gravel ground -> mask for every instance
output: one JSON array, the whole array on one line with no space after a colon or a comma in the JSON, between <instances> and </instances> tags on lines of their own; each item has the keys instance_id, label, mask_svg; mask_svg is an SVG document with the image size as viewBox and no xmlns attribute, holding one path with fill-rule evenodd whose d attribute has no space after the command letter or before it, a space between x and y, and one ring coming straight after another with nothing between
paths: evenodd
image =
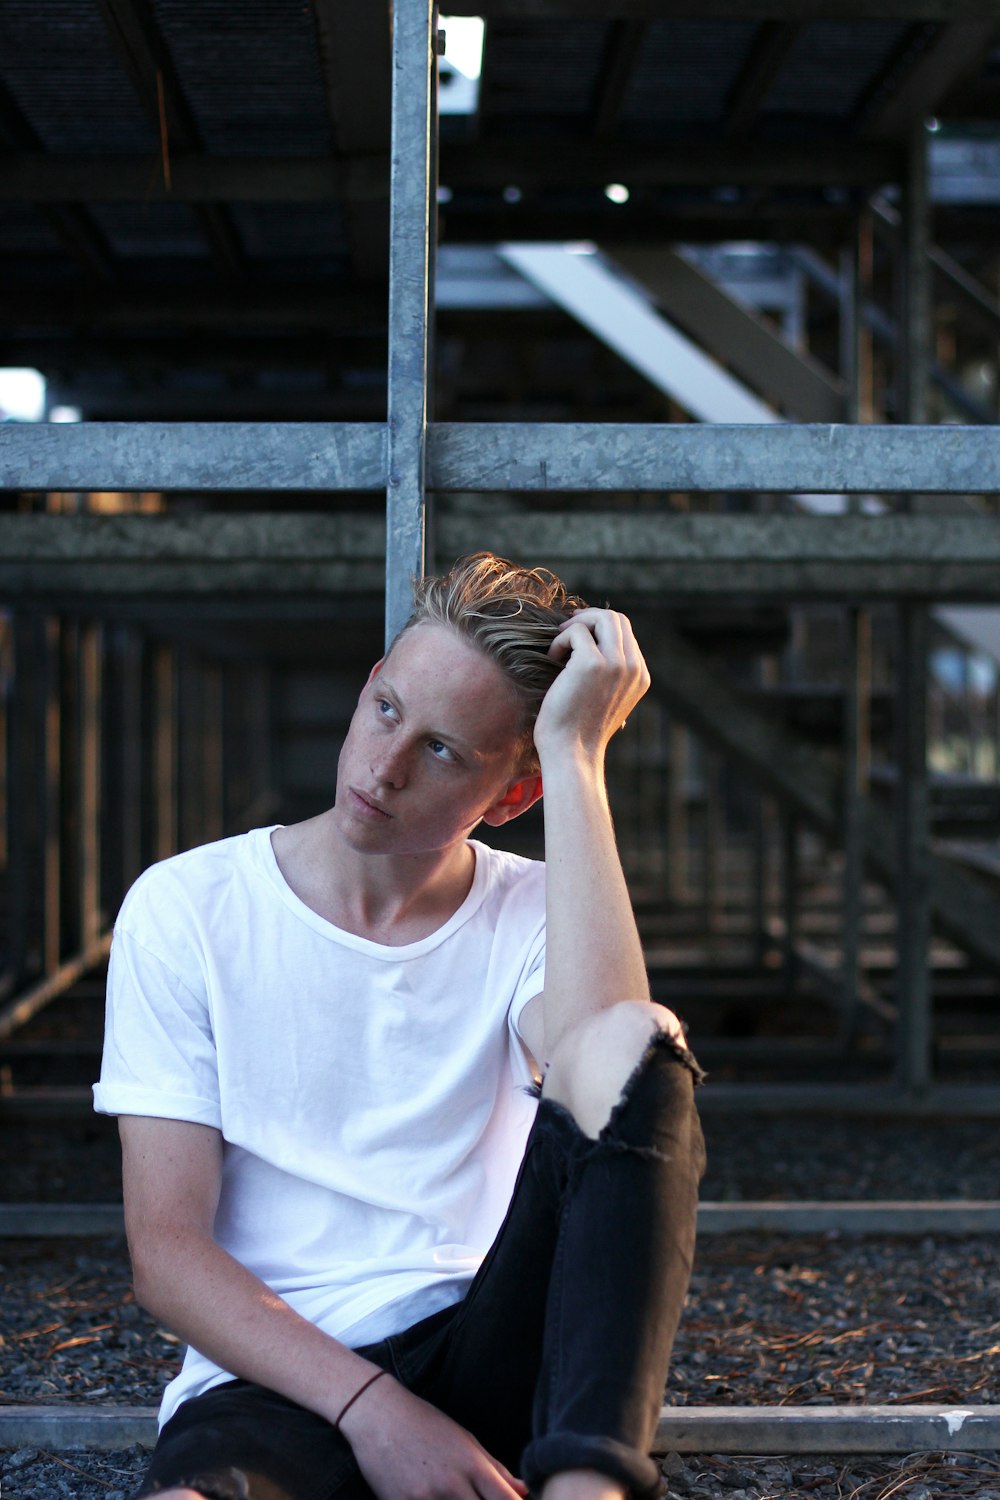
<instances>
[{"instance_id":1,"label":"gravel ground","mask_svg":"<svg viewBox=\"0 0 1000 1500\"><path fill-rule=\"evenodd\" d=\"M682 1404L1000 1403L1000 1237L909 1239L742 1234L703 1238L677 1346L667 1399ZM178 1363L177 1341L133 1303L125 1244L118 1238L62 1244L50 1240L0 1242L0 1402L153 1404ZM801 1198L997 1198L1000 1194L1000 1133L993 1122L891 1122L726 1117L705 1120L710 1162L702 1196L718 1200ZM671 1500L786 1500L804 1497L830 1500L1000 1500L1000 1454L784 1459L668 1456L664 1469ZM113 1122L94 1119L70 1130L38 1124L0 1132L0 1178L7 1201L113 1201L120 1197L117 1137ZM143 1451L50 1453L26 1449L0 1454L1 1500L125 1500L143 1467Z\"/></svg>"},{"instance_id":2,"label":"gravel ground","mask_svg":"<svg viewBox=\"0 0 1000 1500\"><path fill-rule=\"evenodd\" d=\"M992 1121L875 1121L846 1119L745 1117L737 1114L707 1115L704 1124L710 1162L701 1195L708 1200L807 1198L958 1198L997 1199L1000 1194L1000 1132ZM105 1202L120 1200L120 1156L115 1121L87 1115L71 1126L39 1123L0 1131L0 1195L7 1201L48 1202L52 1201Z\"/></svg>"},{"instance_id":3,"label":"gravel ground","mask_svg":"<svg viewBox=\"0 0 1000 1500\"><path fill-rule=\"evenodd\" d=\"M995 1292L1000 1282L1000 1238L983 1236L960 1241L742 1234L702 1240L667 1395L675 1404L992 1403L1000 1402L1000 1326ZM177 1342L136 1306L131 1294L125 1248L118 1239L81 1241L71 1250L50 1241L19 1241L0 1246L0 1334L3 1338L0 1402L154 1402L179 1358ZM813 1495L822 1500L960 1497L965 1500L1000 1500L1000 1455L919 1455L909 1459L772 1459L701 1456L666 1460L671 1495L733 1500ZM123 1499L143 1465L141 1452L51 1454L24 1450L0 1456L3 1500Z\"/></svg>"}]
</instances>

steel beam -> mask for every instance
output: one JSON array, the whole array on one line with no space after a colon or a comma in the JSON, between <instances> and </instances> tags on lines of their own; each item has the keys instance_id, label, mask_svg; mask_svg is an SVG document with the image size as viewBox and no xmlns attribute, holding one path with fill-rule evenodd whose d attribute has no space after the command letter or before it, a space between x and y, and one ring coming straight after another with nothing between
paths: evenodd
<instances>
[{"instance_id":1,"label":"steel beam","mask_svg":"<svg viewBox=\"0 0 1000 1500\"><path fill-rule=\"evenodd\" d=\"M165 130L170 150L193 151L202 148L200 131L175 72L172 58L160 34L150 0L98 0L109 34L133 82L137 98L155 133ZM217 203L198 204L194 212L219 271L231 278L245 273L246 262L239 236L228 212ZM166 197L170 196L173 183L172 162L166 153L160 165Z\"/></svg>"},{"instance_id":2,"label":"steel beam","mask_svg":"<svg viewBox=\"0 0 1000 1500\"><path fill-rule=\"evenodd\" d=\"M655 20L690 18L700 20L766 20L811 21L896 19L906 21L968 21L996 19L995 0L449 0L449 14L527 21L605 19L620 17Z\"/></svg>"},{"instance_id":3,"label":"steel beam","mask_svg":"<svg viewBox=\"0 0 1000 1500\"><path fill-rule=\"evenodd\" d=\"M653 1453L803 1454L911 1453L920 1450L967 1452L995 1450L1000 1444L1000 1408L993 1406L915 1406L911 1405L810 1407L663 1406L652 1445ZM156 1437L155 1407L91 1405L87 1407L13 1405L0 1409L0 1445L9 1448L39 1448L55 1452L87 1449L110 1450L140 1443L151 1447Z\"/></svg>"},{"instance_id":4,"label":"steel beam","mask_svg":"<svg viewBox=\"0 0 1000 1500\"><path fill-rule=\"evenodd\" d=\"M609 180L623 178L634 186L697 186L736 182L748 186L850 186L875 188L901 178L906 156L895 144L769 143L767 152L750 142L665 144L654 147L614 142L588 144L569 136L551 140L522 142L515 139L490 144L451 142L442 146L442 180L453 188L498 189L510 184L545 187L555 182L600 188ZM158 175L151 178L149 157L127 156L111 159L44 154L28 148L0 160L0 202L50 205L179 202L197 206L224 203L345 203L349 205L383 205L388 195L390 158L382 151L330 158L222 158L188 150L172 160L170 188Z\"/></svg>"},{"instance_id":5,"label":"steel beam","mask_svg":"<svg viewBox=\"0 0 1000 1500\"><path fill-rule=\"evenodd\" d=\"M0 489L45 490L338 490L379 491L385 483L385 429L382 424L268 423L83 423L79 424L4 424L0 429Z\"/></svg>"},{"instance_id":6,"label":"steel beam","mask_svg":"<svg viewBox=\"0 0 1000 1500\"><path fill-rule=\"evenodd\" d=\"M427 513L425 481L433 299L433 228L431 197L435 177L434 136L437 34L435 0L396 0L393 12L391 180L390 185L390 246L386 540L386 642L391 641L411 612L413 579L423 577Z\"/></svg>"},{"instance_id":7,"label":"steel beam","mask_svg":"<svg viewBox=\"0 0 1000 1500\"><path fill-rule=\"evenodd\" d=\"M855 607L848 610L844 681L843 778L843 826L844 860L842 879L843 901L843 943L841 973L842 980L840 1038L847 1044L854 1038L857 1028L864 913L863 893L864 867L863 798L867 788L868 697L870 686L870 615Z\"/></svg>"},{"instance_id":8,"label":"steel beam","mask_svg":"<svg viewBox=\"0 0 1000 1500\"><path fill-rule=\"evenodd\" d=\"M807 427L765 429L625 426L467 424L430 430L432 481L438 489L554 491L593 489L683 490L690 489L896 490L903 484L925 491L991 491L1000 488L1000 450L996 434L975 428L928 429ZM10 426L0 429L0 483L9 488L79 489L377 489L384 476L384 428L375 424L273 426L269 424L107 424Z\"/></svg>"},{"instance_id":9,"label":"steel beam","mask_svg":"<svg viewBox=\"0 0 1000 1500\"><path fill-rule=\"evenodd\" d=\"M343 194L353 269L357 280L368 281L385 275L388 269L388 233L386 213L391 108L390 91L391 65L390 22L388 6L377 4L346 6L339 0L316 0L313 6L328 112L339 175L347 192ZM383 166L369 178L377 192L366 200L356 193L357 174L352 178L351 162L374 163L381 156Z\"/></svg>"},{"instance_id":10,"label":"steel beam","mask_svg":"<svg viewBox=\"0 0 1000 1500\"><path fill-rule=\"evenodd\" d=\"M924 122L935 113L942 100L965 76L975 72L981 73L994 45L999 25L995 12L992 17L975 21L967 17L943 26L930 47L917 55L905 77L892 80L889 90L881 94L881 107L869 115L864 130L865 137L872 140L905 140L915 128L924 129Z\"/></svg>"},{"instance_id":11,"label":"steel beam","mask_svg":"<svg viewBox=\"0 0 1000 1500\"><path fill-rule=\"evenodd\" d=\"M845 384L813 359L797 352L752 310L734 299L714 280L670 247L633 249L604 246L614 262L643 285L666 316L777 408L802 422L833 422L843 418L845 403Z\"/></svg>"},{"instance_id":12,"label":"steel beam","mask_svg":"<svg viewBox=\"0 0 1000 1500\"><path fill-rule=\"evenodd\" d=\"M868 1407L852 1405L817 1406L739 1407L721 1405L663 1407L651 1451L658 1452L777 1454L815 1453L822 1454L897 1453L910 1454L918 1450L971 1452L995 1450L1000 1442L1000 1407L963 1405L959 1407L890 1405Z\"/></svg>"},{"instance_id":13,"label":"steel beam","mask_svg":"<svg viewBox=\"0 0 1000 1500\"><path fill-rule=\"evenodd\" d=\"M898 1081L907 1092L920 1093L930 1084L933 1038L931 978L929 964L931 913L927 748L928 609L921 603L901 605L898 612L898 645L896 679L896 727L898 776L895 785L897 945L896 1001L898 1010L897 1053Z\"/></svg>"},{"instance_id":14,"label":"steel beam","mask_svg":"<svg viewBox=\"0 0 1000 1500\"><path fill-rule=\"evenodd\" d=\"M980 427L899 427L832 425L714 425L444 423L431 428L429 485L433 490L477 492L660 491L721 491L837 493L896 493L903 489L941 493L1000 492L1000 432Z\"/></svg>"},{"instance_id":15,"label":"steel beam","mask_svg":"<svg viewBox=\"0 0 1000 1500\"><path fill-rule=\"evenodd\" d=\"M673 636L660 619L644 633L640 616L637 625L653 678L653 688L672 711L685 720L694 731L721 750L805 820L834 839L841 836L840 796L836 773L820 763L812 751L746 704L735 690L705 662L703 655ZM927 856L930 906L937 924L953 942L995 971L1000 967L1000 925L997 921L997 901L974 880L932 853ZM892 888L899 877L899 859L891 816L873 798L862 803L865 864Z\"/></svg>"},{"instance_id":16,"label":"steel beam","mask_svg":"<svg viewBox=\"0 0 1000 1500\"><path fill-rule=\"evenodd\" d=\"M681 513L536 511L526 525L525 513L508 511L479 517L445 516L439 523L437 556L444 560L485 545L527 562L548 561L584 592L611 588L635 598L666 597L675 602L701 597L897 600L901 597L993 601L1000 599L1000 517L714 515ZM121 595L223 596L381 592L385 540L379 514L255 512L178 515L76 516L0 514L0 596L9 599L99 599Z\"/></svg>"}]
</instances>

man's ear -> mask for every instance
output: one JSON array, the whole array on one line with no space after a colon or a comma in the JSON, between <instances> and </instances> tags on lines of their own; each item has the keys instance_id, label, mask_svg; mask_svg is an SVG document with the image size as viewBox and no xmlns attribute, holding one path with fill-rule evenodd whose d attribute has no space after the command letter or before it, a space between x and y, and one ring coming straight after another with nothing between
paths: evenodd
<instances>
[{"instance_id":1,"label":"man's ear","mask_svg":"<svg viewBox=\"0 0 1000 1500\"><path fill-rule=\"evenodd\" d=\"M527 811L532 806L542 797L543 791L542 779L540 774L535 773L521 778L509 785L506 791L482 816L482 821L491 826L498 827Z\"/></svg>"}]
</instances>

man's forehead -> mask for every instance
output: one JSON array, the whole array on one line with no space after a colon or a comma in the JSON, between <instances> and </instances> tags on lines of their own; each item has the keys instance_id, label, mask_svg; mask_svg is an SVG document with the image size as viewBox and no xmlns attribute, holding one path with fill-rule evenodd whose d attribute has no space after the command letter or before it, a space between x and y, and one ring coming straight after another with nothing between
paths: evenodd
<instances>
[{"instance_id":1,"label":"man's forehead","mask_svg":"<svg viewBox=\"0 0 1000 1500\"><path fill-rule=\"evenodd\" d=\"M470 747L491 749L517 736L519 715L516 689L495 662L477 647L446 626L423 621L399 636L374 683L398 699L403 709L412 708L435 717L434 728L441 734L460 735Z\"/></svg>"}]
</instances>

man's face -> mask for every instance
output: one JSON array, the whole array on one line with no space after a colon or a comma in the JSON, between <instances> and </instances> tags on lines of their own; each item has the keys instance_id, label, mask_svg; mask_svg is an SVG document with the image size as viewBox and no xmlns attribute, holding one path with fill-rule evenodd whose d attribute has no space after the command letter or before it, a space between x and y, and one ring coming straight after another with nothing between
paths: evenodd
<instances>
[{"instance_id":1,"label":"man's face","mask_svg":"<svg viewBox=\"0 0 1000 1500\"><path fill-rule=\"evenodd\" d=\"M496 664L446 626L425 622L406 631L363 689L339 759L335 816L338 829L351 847L361 852L417 855L445 849L463 839L517 779L518 732L523 718L515 690Z\"/></svg>"}]
</instances>

